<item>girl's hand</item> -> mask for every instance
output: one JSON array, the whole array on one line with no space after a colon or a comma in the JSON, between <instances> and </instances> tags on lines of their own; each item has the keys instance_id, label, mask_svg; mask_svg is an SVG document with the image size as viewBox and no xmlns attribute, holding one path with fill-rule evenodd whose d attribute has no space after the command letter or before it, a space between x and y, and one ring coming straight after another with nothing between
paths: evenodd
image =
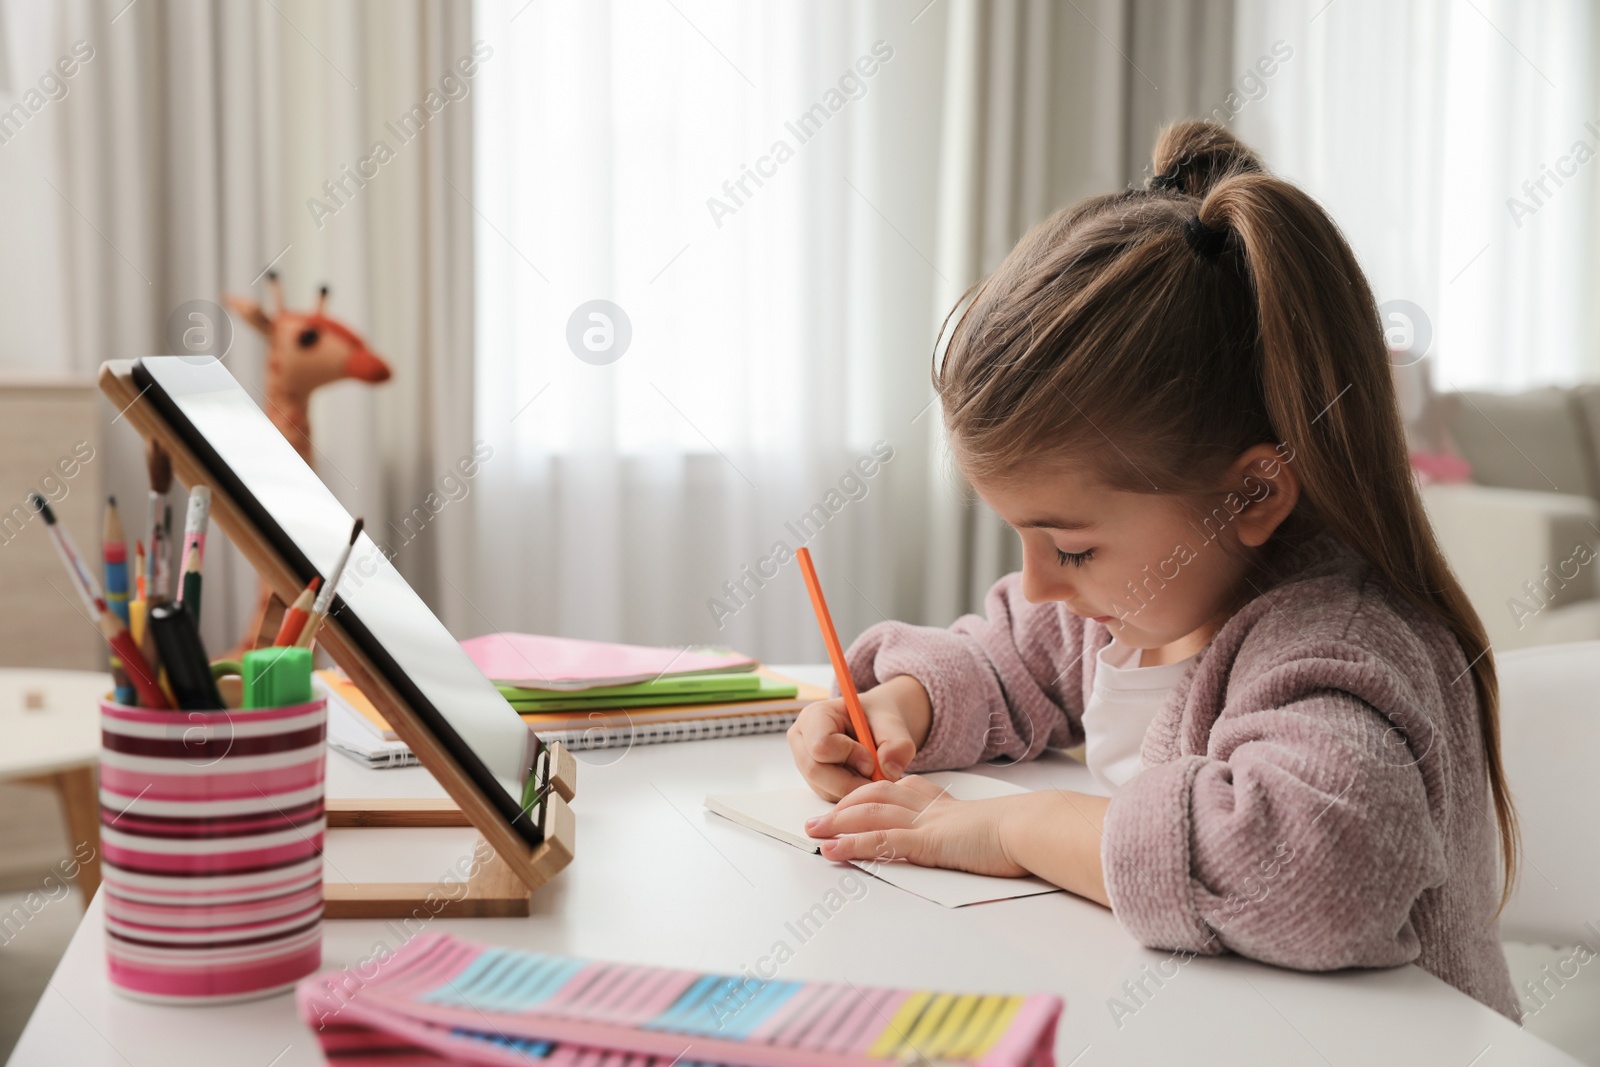
<instances>
[{"instance_id":1,"label":"girl's hand","mask_svg":"<svg viewBox=\"0 0 1600 1067\"><path fill-rule=\"evenodd\" d=\"M826 800L838 800L870 781L873 767L871 753L852 735L847 711L842 697L815 702L803 709L786 735L797 766L810 787ZM924 686L909 676L898 676L859 695L878 749L878 760L887 779L899 779L929 732L932 708Z\"/></svg>"},{"instance_id":2,"label":"girl's hand","mask_svg":"<svg viewBox=\"0 0 1600 1067\"><path fill-rule=\"evenodd\" d=\"M831 838L821 844L821 855L835 861L903 859L922 866L941 867L1003 877L1020 877L1030 872L1009 856L1002 843L1001 824L1026 795L974 801L955 800L939 787L916 775L893 782L877 782L862 786L840 801L832 812L808 821L805 828L812 837Z\"/></svg>"}]
</instances>

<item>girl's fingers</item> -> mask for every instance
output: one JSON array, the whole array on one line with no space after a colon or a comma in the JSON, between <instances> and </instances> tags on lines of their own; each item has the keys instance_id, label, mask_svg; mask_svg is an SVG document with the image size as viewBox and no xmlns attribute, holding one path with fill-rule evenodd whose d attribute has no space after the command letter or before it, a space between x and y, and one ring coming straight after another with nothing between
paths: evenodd
<instances>
[{"instance_id":1,"label":"girl's fingers","mask_svg":"<svg viewBox=\"0 0 1600 1067\"><path fill-rule=\"evenodd\" d=\"M926 808L946 794L943 789L920 776L910 776L897 781L864 782L844 791L833 812L807 821L807 833L814 837L827 837L889 827L904 828L914 825Z\"/></svg>"},{"instance_id":2,"label":"girl's fingers","mask_svg":"<svg viewBox=\"0 0 1600 1067\"><path fill-rule=\"evenodd\" d=\"M920 775L914 775L901 778L898 784L926 799L919 807L925 807L927 803L950 795L946 787L940 786Z\"/></svg>"},{"instance_id":3,"label":"girl's fingers","mask_svg":"<svg viewBox=\"0 0 1600 1067\"><path fill-rule=\"evenodd\" d=\"M893 803L871 802L836 807L834 811L807 821L806 832L812 837L825 838L885 829L905 829L914 825L919 813L909 808Z\"/></svg>"},{"instance_id":4,"label":"girl's fingers","mask_svg":"<svg viewBox=\"0 0 1600 1067\"><path fill-rule=\"evenodd\" d=\"M831 736L839 733L847 721L841 701L833 699L810 703L800 712L790 730L791 737L797 735L804 740L806 748L810 750L823 743Z\"/></svg>"},{"instance_id":5,"label":"girl's fingers","mask_svg":"<svg viewBox=\"0 0 1600 1067\"><path fill-rule=\"evenodd\" d=\"M904 784L912 779L903 779L899 782L883 781L868 783L853 791L840 802L841 808L861 804L891 804L908 808L915 812L919 811L925 806L926 800L922 794Z\"/></svg>"},{"instance_id":6,"label":"girl's fingers","mask_svg":"<svg viewBox=\"0 0 1600 1067\"><path fill-rule=\"evenodd\" d=\"M848 734L848 717L841 699L836 698L808 705L797 719L790 733L792 739L798 734L804 754L811 760L821 764L841 764L852 768L863 778L870 778L872 771L872 756L861 744Z\"/></svg>"},{"instance_id":7,"label":"girl's fingers","mask_svg":"<svg viewBox=\"0 0 1600 1067\"><path fill-rule=\"evenodd\" d=\"M807 741L801 732L792 727L786 737L797 767L809 786L819 795L830 801L836 801L860 786L865 785L868 779L846 766L818 761L813 758Z\"/></svg>"},{"instance_id":8,"label":"girl's fingers","mask_svg":"<svg viewBox=\"0 0 1600 1067\"><path fill-rule=\"evenodd\" d=\"M825 858L836 861L864 860L886 862L900 858L917 863L918 830L895 828L876 830L829 839L820 843L820 851Z\"/></svg>"},{"instance_id":9,"label":"girl's fingers","mask_svg":"<svg viewBox=\"0 0 1600 1067\"><path fill-rule=\"evenodd\" d=\"M878 747L878 760L886 777L892 780L900 778L914 755L915 748L904 719L896 710L866 708L868 720Z\"/></svg>"},{"instance_id":10,"label":"girl's fingers","mask_svg":"<svg viewBox=\"0 0 1600 1067\"><path fill-rule=\"evenodd\" d=\"M906 768L915 754L914 744L908 736L879 744L878 758L884 774L889 780L896 780L903 776Z\"/></svg>"},{"instance_id":11,"label":"girl's fingers","mask_svg":"<svg viewBox=\"0 0 1600 1067\"><path fill-rule=\"evenodd\" d=\"M812 763L801 772L813 791L829 801L839 801L868 783L868 779L847 768L837 765Z\"/></svg>"}]
</instances>

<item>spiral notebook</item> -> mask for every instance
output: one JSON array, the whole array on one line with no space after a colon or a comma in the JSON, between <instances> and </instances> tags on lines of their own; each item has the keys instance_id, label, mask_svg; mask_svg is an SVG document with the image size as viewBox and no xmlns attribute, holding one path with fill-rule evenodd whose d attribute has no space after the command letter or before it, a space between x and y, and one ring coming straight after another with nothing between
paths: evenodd
<instances>
[{"instance_id":1,"label":"spiral notebook","mask_svg":"<svg viewBox=\"0 0 1600 1067\"><path fill-rule=\"evenodd\" d=\"M806 704L827 698L828 690L787 679L761 667L760 684L754 699L690 703L653 707L604 709L523 714L523 718L545 744L560 740L570 749L592 749L785 732Z\"/></svg>"},{"instance_id":2,"label":"spiral notebook","mask_svg":"<svg viewBox=\"0 0 1600 1067\"><path fill-rule=\"evenodd\" d=\"M964 993L873 987L850 982L801 982L588 960L483 945L428 931L377 963L371 979L342 971L306 979L297 988L300 1018L312 1027L328 1061L355 1067L452 1063L567 1067L692 1067L711 1063L736 1067L897 1067L910 1063L996 1067L1053 1067L1055 1035L1064 1001L1050 994Z\"/></svg>"},{"instance_id":3,"label":"spiral notebook","mask_svg":"<svg viewBox=\"0 0 1600 1067\"><path fill-rule=\"evenodd\" d=\"M326 672L318 672L318 691L327 697L327 742L330 748L372 769L379 769L415 766L420 762L405 742L388 735L359 708L346 699L347 689L330 684Z\"/></svg>"},{"instance_id":4,"label":"spiral notebook","mask_svg":"<svg viewBox=\"0 0 1600 1067\"><path fill-rule=\"evenodd\" d=\"M702 740L786 732L795 720L799 711L743 715L734 717L660 722L642 721L620 726L595 725L580 729L547 730L535 729L543 743L561 742L570 750L603 749L669 742Z\"/></svg>"}]
</instances>

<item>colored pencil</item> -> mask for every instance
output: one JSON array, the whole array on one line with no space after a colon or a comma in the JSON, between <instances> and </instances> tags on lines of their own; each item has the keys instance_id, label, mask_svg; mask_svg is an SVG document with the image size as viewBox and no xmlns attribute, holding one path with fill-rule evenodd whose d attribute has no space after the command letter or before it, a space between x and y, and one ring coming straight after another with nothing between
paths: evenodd
<instances>
[{"instance_id":1,"label":"colored pencil","mask_svg":"<svg viewBox=\"0 0 1600 1067\"><path fill-rule=\"evenodd\" d=\"M160 686L150 663L134 642L128 629L108 607L103 599L97 602L97 625L119 658L136 692L139 706L151 709L170 709L172 706Z\"/></svg>"},{"instance_id":2,"label":"colored pencil","mask_svg":"<svg viewBox=\"0 0 1600 1067\"><path fill-rule=\"evenodd\" d=\"M102 552L105 571L105 598L109 607L126 623L129 596L127 562L127 548L115 496L110 496L106 507L102 541Z\"/></svg>"},{"instance_id":3,"label":"colored pencil","mask_svg":"<svg viewBox=\"0 0 1600 1067\"><path fill-rule=\"evenodd\" d=\"M143 539L135 539L135 560L134 575L135 599L143 601L146 597L146 557Z\"/></svg>"},{"instance_id":4,"label":"colored pencil","mask_svg":"<svg viewBox=\"0 0 1600 1067\"><path fill-rule=\"evenodd\" d=\"M146 655L147 661L154 648L153 644L149 649L145 649L144 636L146 628L148 602L142 598L134 598L129 605L129 629L134 641Z\"/></svg>"},{"instance_id":5,"label":"colored pencil","mask_svg":"<svg viewBox=\"0 0 1600 1067\"><path fill-rule=\"evenodd\" d=\"M181 571L181 585L176 599L184 605L198 627L200 621L202 572L204 551L211 498L211 491L208 486L198 485L190 490L186 519Z\"/></svg>"},{"instance_id":6,"label":"colored pencil","mask_svg":"<svg viewBox=\"0 0 1600 1067\"><path fill-rule=\"evenodd\" d=\"M876 742L863 709L822 591L820 583L808 548L801 547L796 552L813 607L841 692L855 737L871 755L873 766L871 779L877 781L886 779L878 760Z\"/></svg>"},{"instance_id":7,"label":"colored pencil","mask_svg":"<svg viewBox=\"0 0 1600 1067\"><path fill-rule=\"evenodd\" d=\"M143 542L136 540L135 546L136 584L137 595L129 602L128 625L132 639L139 648L147 663L159 673L159 656L153 637L146 626L149 603L148 594L151 590L146 555Z\"/></svg>"},{"instance_id":8,"label":"colored pencil","mask_svg":"<svg viewBox=\"0 0 1600 1067\"><path fill-rule=\"evenodd\" d=\"M328 614L335 591L345 569L354 546L364 526L364 518L356 518L348 540L328 578L317 595L316 599L299 635L294 644L300 647L311 647L322 621Z\"/></svg>"},{"instance_id":9,"label":"colored pencil","mask_svg":"<svg viewBox=\"0 0 1600 1067\"><path fill-rule=\"evenodd\" d=\"M202 577L197 556L188 556L181 574L181 580L175 602L184 603L198 626Z\"/></svg>"},{"instance_id":10,"label":"colored pencil","mask_svg":"<svg viewBox=\"0 0 1600 1067\"><path fill-rule=\"evenodd\" d=\"M154 633L149 625L149 615L150 601L143 601L138 604L135 612L130 612L130 618L137 617L139 624L136 641L137 646L144 659L156 673L158 682L162 681L162 665ZM162 685L163 691L168 692L168 686ZM172 706L170 699L167 706Z\"/></svg>"},{"instance_id":11,"label":"colored pencil","mask_svg":"<svg viewBox=\"0 0 1600 1067\"><path fill-rule=\"evenodd\" d=\"M290 646L295 644L310 614L317 590L321 583L321 576L314 576L285 612L278 631L272 643L273 646Z\"/></svg>"},{"instance_id":12,"label":"colored pencil","mask_svg":"<svg viewBox=\"0 0 1600 1067\"><path fill-rule=\"evenodd\" d=\"M135 594L129 602L129 612L128 623L131 637L149 662L157 655L153 641L146 641L146 627L148 603L147 594L148 589L146 553L142 539L135 539Z\"/></svg>"},{"instance_id":13,"label":"colored pencil","mask_svg":"<svg viewBox=\"0 0 1600 1067\"><path fill-rule=\"evenodd\" d=\"M105 584L105 598L108 606L126 626L129 620L129 600L126 544L114 494L108 498L102 536L102 554ZM119 658L114 652L110 657L110 668L114 681L114 697L119 703L132 704L138 697Z\"/></svg>"}]
</instances>

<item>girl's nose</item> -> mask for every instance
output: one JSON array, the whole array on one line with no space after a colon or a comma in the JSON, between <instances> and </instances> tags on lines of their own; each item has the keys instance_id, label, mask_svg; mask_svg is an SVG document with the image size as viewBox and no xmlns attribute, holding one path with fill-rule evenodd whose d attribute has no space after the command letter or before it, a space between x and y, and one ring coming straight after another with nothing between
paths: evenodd
<instances>
[{"instance_id":1,"label":"girl's nose","mask_svg":"<svg viewBox=\"0 0 1600 1067\"><path fill-rule=\"evenodd\" d=\"M1047 561L1039 559L1037 553L1026 552L1022 572L1022 593L1029 602L1036 603L1070 600L1073 592L1072 584L1060 572L1053 559Z\"/></svg>"}]
</instances>

